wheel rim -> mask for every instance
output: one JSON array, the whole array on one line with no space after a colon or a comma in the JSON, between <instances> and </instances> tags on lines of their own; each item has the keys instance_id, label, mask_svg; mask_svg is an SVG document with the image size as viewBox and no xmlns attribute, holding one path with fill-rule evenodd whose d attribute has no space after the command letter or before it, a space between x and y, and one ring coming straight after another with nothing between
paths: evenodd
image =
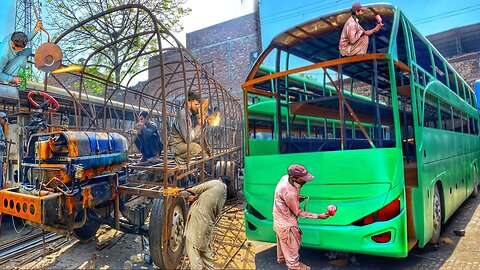
<instances>
[{"instance_id":1,"label":"wheel rim","mask_svg":"<svg viewBox=\"0 0 480 270\"><path fill-rule=\"evenodd\" d=\"M174 252L175 252L182 246L184 230L184 224L183 211L181 207L177 205L174 209L173 214L172 227L170 239L169 244L170 249Z\"/></svg>"},{"instance_id":2,"label":"wheel rim","mask_svg":"<svg viewBox=\"0 0 480 270\"><path fill-rule=\"evenodd\" d=\"M434 194L433 203L433 226L435 232L441 225L441 201L439 196L438 193L436 193Z\"/></svg>"}]
</instances>

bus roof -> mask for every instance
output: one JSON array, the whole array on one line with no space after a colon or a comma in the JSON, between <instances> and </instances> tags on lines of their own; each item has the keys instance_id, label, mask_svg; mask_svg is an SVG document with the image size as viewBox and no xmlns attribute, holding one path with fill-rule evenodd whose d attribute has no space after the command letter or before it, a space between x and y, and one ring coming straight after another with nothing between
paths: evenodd
<instances>
[{"instance_id":1,"label":"bus roof","mask_svg":"<svg viewBox=\"0 0 480 270\"><path fill-rule=\"evenodd\" d=\"M346 9L321 16L301 24L292 27L286 30L274 37L269 46L270 47L280 48L294 55L312 62L318 62L338 58L338 46L339 34L342 30L344 22L352 15L350 9ZM364 5L370 12L365 13L366 20L375 24L374 15L379 14L384 18L392 18L398 8L386 3ZM380 39L388 46L389 36L384 40ZM322 48L319 51L318 47ZM389 31L384 33L391 33Z\"/></svg>"},{"instance_id":2,"label":"bus roof","mask_svg":"<svg viewBox=\"0 0 480 270\"><path fill-rule=\"evenodd\" d=\"M259 74L260 65L264 64L266 57L275 49L280 50L294 56L312 63L319 63L341 58L338 48L338 42L345 22L351 15L350 9L345 9L321 16L289 28L276 35L266 49L261 53L249 74L246 81L256 78ZM424 48L429 48L432 54L443 62L456 76L459 81L471 94L475 95L473 90L432 44L428 41L402 13L398 7L388 3L376 3L363 5L368 8L364 15L365 19L366 29L372 29L377 22L374 18L377 14L382 17L384 26L375 35L375 52L379 59L392 59L402 66L403 71L408 70L406 55L397 55L400 48L405 53L406 47L403 35L398 31L406 31L397 18L402 18L407 25L407 29L414 31L414 37L424 44ZM360 61L343 66L343 75L368 84L371 80L371 75L369 71L373 69L373 61ZM379 61L377 71L378 85L380 89L389 88L390 83L389 72L387 62ZM429 51L423 52L418 51L416 62L426 62L430 61ZM334 66L327 69L337 68ZM392 51L393 47L397 50ZM291 69L296 67L287 67Z\"/></svg>"}]
</instances>

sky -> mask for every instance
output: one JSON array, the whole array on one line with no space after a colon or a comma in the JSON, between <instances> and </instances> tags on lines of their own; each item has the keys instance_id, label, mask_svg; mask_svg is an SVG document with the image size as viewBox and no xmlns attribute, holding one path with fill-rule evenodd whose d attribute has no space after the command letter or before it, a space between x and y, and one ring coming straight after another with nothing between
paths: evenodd
<instances>
[{"instance_id":1,"label":"sky","mask_svg":"<svg viewBox=\"0 0 480 270\"><path fill-rule=\"evenodd\" d=\"M389 3L397 5L416 26L423 35L427 35L470 24L480 22L480 9L479 0L393 0ZM260 0L260 10L262 25L262 38L264 42L263 47L267 46L270 40L281 31L307 20L339 10L348 9L355 0ZM191 14L181 20L185 30L174 35L185 45L185 34L206 27L247 14L253 11L251 4L255 0L187 0L186 6L192 8ZM0 0L0 36L1 40L6 35L13 32L14 28L15 0Z\"/></svg>"},{"instance_id":2,"label":"sky","mask_svg":"<svg viewBox=\"0 0 480 270\"><path fill-rule=\"evenodd\" d=\"M479 0L390 0L389 3L399 7L406 16L424 36L462 26L480 22L480 9ZM260 14L261 20L263 48L266 47L273 37L284 30L313 18L341 10L350 9L352 2L358 2L358 0L297 0L293 1L289 0L261 0ZM373 1L371 2L361 2L362 4L373 3L378 3Z\"/></svg>"}]
</instances>

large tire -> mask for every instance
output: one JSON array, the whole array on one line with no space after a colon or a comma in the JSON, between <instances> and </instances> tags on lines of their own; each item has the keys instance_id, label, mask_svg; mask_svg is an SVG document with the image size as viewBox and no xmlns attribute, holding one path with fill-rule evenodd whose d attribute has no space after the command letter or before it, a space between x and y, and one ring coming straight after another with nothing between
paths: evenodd
<instances>
[{"instance_id":1,"label":"large tire","mask_svg":"<svg viewBox=\"0 0 480 270\"><path fill-rule=\"evenodd\" d=\"M471 192L471 197L473 198L478 196L479 192L478 181L477 176L476 169L474 166L473 171L473 185L474 183L472 194Z\"/></svg>"},{"instance_id":2,"label":"large tire","mask_svg":"<svg viewBox=\"0 0 480 270\"><path fill-rule=\"evenodd\" d=\"M433 218L432 222L433 228L432 239L431 237L430 243L435 244L437 244L439 240L441 232L443 216L443 206L438 185L436 185L435 188L433 198Z\"/></svg>"},{"instance_id":3,"label":"large tire","mask_svg":"<svg viewBox=\"0 0 480 270\"><path fill-rule=\"evenodd\" d=\"M94 238L101 224L98 220L90 218L91 216L96 215L92 210L88 209L87 208L86 214L87 212L87 219L85 223L82 227L75 229L73 229L73 236L78 239L81 241L79 242L85 243L89 241ZM77 215L76 219L77 221L82 219L84 214L81 212Z\"/></svg>"},{"instance_id":4,"label":"large tire","mask_svg":"<svg viewBox=\"0 0 480 270\"><path fill-rule=\"evenodd\" d=\"M149 230L149 240L150 252L153 262L161 269L175 269L181 261L185 243L184 232L187 211L184 200L180 197L167 197L167 207L168 211L173 207L173 213L170 219L165 215L164 210L164 199L156 199L153 201L153 205L150 217ZM163 230L164 222L168 222L170 220L172 225L168 230L167 236L162 234ZM168 243L165 251L162 245L162 241L166 236L168 239Z\"/></svg>"}]
</instances>

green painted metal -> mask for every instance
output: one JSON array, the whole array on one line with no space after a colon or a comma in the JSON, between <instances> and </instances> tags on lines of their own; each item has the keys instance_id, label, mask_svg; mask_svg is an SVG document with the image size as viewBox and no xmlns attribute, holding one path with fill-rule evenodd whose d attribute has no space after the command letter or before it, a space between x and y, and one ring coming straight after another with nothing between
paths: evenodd
<instances>
[{"instance_id":1,"label":"green painted metal","mask_svg":"<svg viewBox=\"0 0 480 270\"><path fill-rule=\"evenodd\" d=\"M298 163L305 165L316 178L304 186L301 192L303 196L311 196L306 210L317 213L324 212L329 204L337 204L338 213L327 220L298 219L303 233L303 246L393 257L406 257L408 253L406 190L412 190L412 211L415 236L419 247L423 247L432 239L433 193L436 185L441 191L444 223L473 191L473 172L477 171L480 148L479 136L465 133L425 127L424 117L426 95L435 99L438 118L438 126L442 126L440 103L445 103L463 115L475 120L478 129L478 112L475 106L475 93L430 43L416 29L396 6L384 5L394 10L393 28L390 33L387 59L391 89L396 147L339 151L279 154L278 128L274 140L250 139L250 155L245 157L244 191L247 204L245 211L247 238L255 240L275 242L276 238L272 226L273 193L276 185L291 164ZM411 93L411 108L413 119L415 162L417 170L417 183L407 187L404 178L404 158L397 87L394 61L398 61L397 38L400 33L404 35L407 56L406 65L410 67L409 82ZM264 98L248 108L250 119L269 119L274 123L290 118L286 106L276 107L280 104L276 98ZM396 198L400 198L400 214L389 220L361 226L356 222L387 205ZM435 68L429 73L416 63L417 57L427 57L435 67L434 55L442 62L440 68L445 71L446 85L439 81ZM303 82L304 90L310 85L320 86L324 95L337 93L334 88L326 84L325 75L322 84L290 74L285 80ZM308 122L308 137L311 137L309 126L320 123L333 127L339 124L339 120L300 116L296 116L296 120ZM428 55L422 56L417 53L412 39L414 35L427 45ZM386 243L375 243L371 237L385 232L392 232L392 239ZM457 91L450 89L449 71L453 75ZM364 124L367 130L372 134L372 124ZM264 71L275 72L267 67L261 66ZM281 101L284 105L288 97L283 97ZM324 137L328 137L325 129ZM403 32L399 31L401 25Z\"/></svg>"},{"instance_id":2,"label":"green painted metal","mask_svg":"<svg viewBox=\"0 0 480 270\"><path fill-rule=\"evenodd\" d=\"M272 210L274 189L278 181L286 172L286 168L293 163L299 163L305 165L316 178L302 188L302 195L311 197L306 210L317 213L324 212L329 204L336 204L338 211L335 216L326 220L299 219L300 226L304 234L303 239L303 246L318 247L321 242L321 248L349 251L362 252L387 256L401 257L406 255L405 217L401 151L396 148L387 148L383 149L368 149L352 151L343 151L321 152L264 156L248 156L245 160L245 197L249 205L253 207L261 215L249 213L249 206L245 212L248 239L275 242L275 236L272 225ZM396 219L364 226L355 226L350 224L378 210L383 205L400 196L402 213ZM389 230L386 228L393 228L394 237L403 240L390 243L381 247L375 244L370 237Z\"/></svg>"}]
</instances>

